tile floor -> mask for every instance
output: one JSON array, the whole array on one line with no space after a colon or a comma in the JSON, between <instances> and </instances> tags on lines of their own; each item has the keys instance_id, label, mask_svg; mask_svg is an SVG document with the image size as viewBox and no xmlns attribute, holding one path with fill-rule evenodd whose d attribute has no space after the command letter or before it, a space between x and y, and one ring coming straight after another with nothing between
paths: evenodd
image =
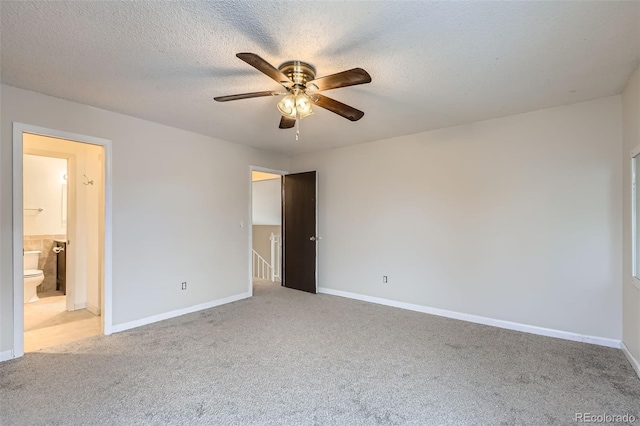
<instances>
[{"instance_id":1,"label":"tile floor","mask_svg":"<svg viewBox=\"0 0 640 426\"><path fill-rule=\"evenodd\" d=\"M101 318L84 309L71 312L66 310L65 296L60 292L48 293L46 297L41 297L38 302L24 304L24 352L31 352L65 343L82 339L102 333Z\"/></svg>"}]
</instances>

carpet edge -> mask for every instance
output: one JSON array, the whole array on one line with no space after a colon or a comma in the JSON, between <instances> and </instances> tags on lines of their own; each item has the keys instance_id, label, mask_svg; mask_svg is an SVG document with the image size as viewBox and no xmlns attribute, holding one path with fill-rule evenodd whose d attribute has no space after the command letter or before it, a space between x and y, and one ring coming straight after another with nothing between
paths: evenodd
<instances>
[{"instance_id":1,"label":"carpet edge","mask_svg":"<svg viewBox=\"0 0 640 426\"><path fill-rule=\"evenodd\" d=\"M317 292L320 293L374 303L418 312L465 321L480 324L549 337L557 338L608 347L612 348L621 349L621 341L616 339L588 335L512 322L508 321L468 314L436 308L408 303L387 299L353 293L322 287L320 287Z\"/></svg>"},{"instance_id":2,"label":"carpet edge","mask_svg":"<svg viewBox=\"0 0 640 426\"><path fill-rule=\"evenodd\" d=\"M189 307L147 317L119 324L114 324L111 329L112 333L120 332L139 327L157 322L195 312L234 302L251 297L250 291L225 298L203 303Z\"/></svg>"}]
</instances>

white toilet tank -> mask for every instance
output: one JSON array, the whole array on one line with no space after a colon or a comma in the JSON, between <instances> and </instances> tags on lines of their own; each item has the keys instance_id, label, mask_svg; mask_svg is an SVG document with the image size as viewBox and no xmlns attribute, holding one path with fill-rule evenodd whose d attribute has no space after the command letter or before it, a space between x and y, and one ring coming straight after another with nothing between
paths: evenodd
<instances>
[{"instance_id":1,"label":"white toilet tank","mask_svg":"<svg viewBox=\"0 0 640 426\"><path fill-rule=\"evenodd\" d=\"M41 252L40 250L36 250L32 251L24 251L23 260L23 269L26 270L30 269L31 270L37 270L38 268L39 259Z\"/></svg>"}]
</instances>

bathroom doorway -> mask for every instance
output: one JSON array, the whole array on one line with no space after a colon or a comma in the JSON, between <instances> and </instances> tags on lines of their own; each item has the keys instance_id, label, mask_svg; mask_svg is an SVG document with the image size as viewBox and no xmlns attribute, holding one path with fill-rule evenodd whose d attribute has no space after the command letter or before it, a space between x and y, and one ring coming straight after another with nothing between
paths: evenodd
<instances>
[{"instance_id":1,"label":"bathroom doorway","mask_svg":"<svg viewBox=\"0 0 640 426\"><path fill-rule=\"evenodd\" d=\"M30 352L102 333L100 314L102 280L100 248L103 244L104 183L102 161L104 147L27 133L23 135L23 182L24 288L24 351Z\"/></svg>"},{"instance_id":2,"label":"bathroom doorway","mask_svg":"<svg viewBox=\"0 0 640 426\"><path fill-rule=\"evenodd\" d=\"M110 141L14 123L14 357L103 333L109 335L111 330L110 215L110 192L108 164Z\"/></svg>"},{"instance_id":3,"label":"bathroom doorway","mask_svg":"<svg viewBox=\"0 0 640 426\"><path fill-rule=\"evenodd\" d=\"M281 182L283 173L265 169L251 168L251 175L251 253L252 291L254 286L275 285L280 285L282 274L282 203Z\"/></svg>"}]
</instances>

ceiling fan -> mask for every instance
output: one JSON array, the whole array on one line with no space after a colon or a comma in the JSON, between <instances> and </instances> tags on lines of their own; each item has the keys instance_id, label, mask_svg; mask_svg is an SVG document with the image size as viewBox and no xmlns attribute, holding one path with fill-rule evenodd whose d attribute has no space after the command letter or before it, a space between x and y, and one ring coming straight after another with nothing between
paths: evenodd
<instances>
[{"instance_id":1,"label":"ceiling fan","mask_svg":"<svg viewBox=\"0 0 640 426\"><path fill-rule=\"evenodd\" d=\"M370 76L363 68L356 68L319 78L316 78L316 69L311 64L300 61L287 61L276 68L255 53L237 53L237 57L257 69L283 86L286 91L265 91L215 97L214 100L221 102L267 96L285 96L278 102L277 107L282 116L279 128L284 129L296 127L296 141L299 136L299 121L313 113L312 106L317 106L328 110L352 121L356 121L364 117L364 112L345 104L323 95L317 92L372 82Z\"/></svg>"}]
</instances>

